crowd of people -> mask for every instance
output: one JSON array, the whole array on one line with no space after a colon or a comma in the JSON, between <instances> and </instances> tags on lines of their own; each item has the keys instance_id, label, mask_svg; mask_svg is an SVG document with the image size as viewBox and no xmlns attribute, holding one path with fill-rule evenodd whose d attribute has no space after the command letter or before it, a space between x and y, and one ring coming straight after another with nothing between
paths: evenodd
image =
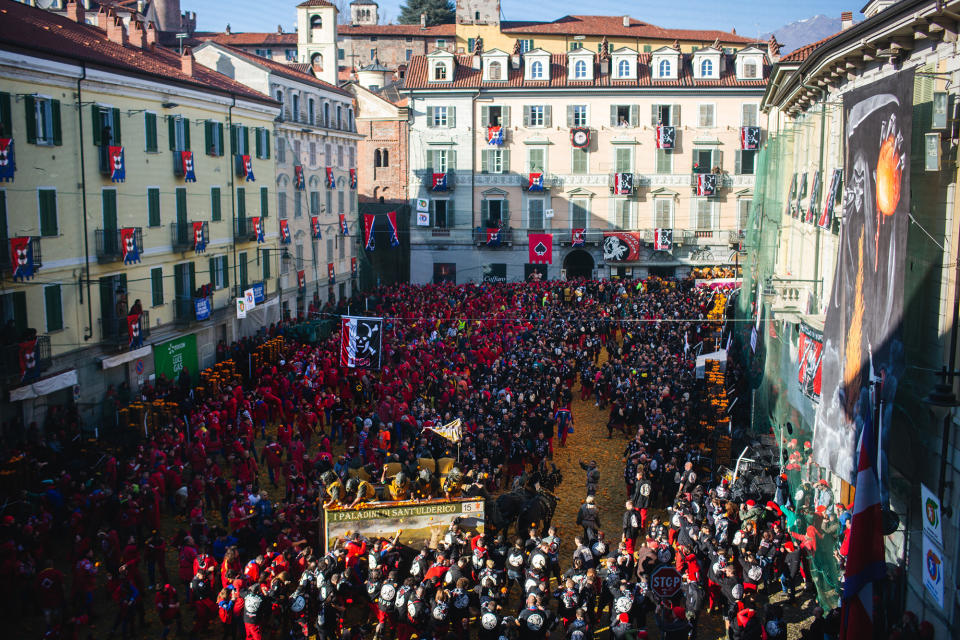
<instances>
[{"instance_id":1,"label":"crowd of people","mask_svg":"<svg viewBox=\"0 0 960 640\"><path fill-rule=\"evenodd\" d=\"M816 553L842 553L848 516L820 484L798 495L745 496L703 470L708 434L696 418L699 396L694 372L695 346L719 327L706 319L715 292L686 281L645 281L394 286L373 291L367 314L384 317L381 370L341 369L337 333L315 345L286 340L275 361L239 368L195 393L196 377L160 383L140 393L177 399L180 416L122 449L105 447L94 465L73 465L69 449L49 447L50 435L65 440L56 425L10 453L30 460L32 486L10 500L0 521L1 606L23 617L42 614L48 638L168 636L174 630L196 637L247 638L465 638L470 628L482 639L594 638L602 628L614 638L641 637L655 624L663 639L696 638L707 612L720 612L729 638L787 638L783 610L768 597L782 590L792 604L798 588L812 589L810 560ZM623 440L624 511L621 522L602 522L597 488L601 474L622 472L585 459L586 495L575 521L521 531L508 527L472 536L455 524L434 548L409 548L399 540L351 535L324 550L321 532L323 508L350 508L373 501L494 495L515 484L538 486L547 464L574 428L571 409L574 393L608 413L607 436ZM649 584L653 572L668 565L682 574L682 590L672 598L657 597ZM820 638L835 632L835 619L819 610L805 637ZM259 341L249 340L218 350L218 359L246 360ZM429 430L459 419L464 434L459 446ZM421 459L456 458L456 468L442 475L424 470ZM572 555L561 554L561 535L572 536ZM279 324L264 339L284 333Z\"/></svg>"}]
</instances>

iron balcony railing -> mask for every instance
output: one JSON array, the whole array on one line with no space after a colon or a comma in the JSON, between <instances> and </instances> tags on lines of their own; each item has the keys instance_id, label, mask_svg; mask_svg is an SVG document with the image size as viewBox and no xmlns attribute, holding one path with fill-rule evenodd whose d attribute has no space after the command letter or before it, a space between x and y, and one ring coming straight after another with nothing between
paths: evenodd
<instances>
[{"instance_id":1,"label":"iron balcony railing","mask_svg":"<svg viewBox=\"0 0 960 640\"><path fill-rule=\"evenodd\" d=\"M194 248L195 244L194 222L188 222L186 223L172 223L171 227L172 235L171 240L174 251L186 251ZM203 222L203 237L209 243L209 222Z\"/></svg>"},{"instance_id":2,"label":"iron balcony railing","mask_svg":"<svg viewBox=\"0 0 960 640\"><path fill-rule=\"evenodd\" d=\"M16 343L0 346L0 378L7 387L17 386L21 383L29 382L29 379L25 379L21 363L21 355L26 355L30 352L29 347L29 340L22 340ZM31 379L49 369L52 363L51 343L49 335L38 335L32 351L34 365L32 373L28 373Z\"/></svg>"},{"instance_id":3,"label":"iron balcony railing","mask_svg":"<svg viewBox=\"0 0 960 640\"><path fill-rule=\"evenodd\" d=\"M106 344L123 347L131 344L129 332L129 327L128 316L121 317L113 316L103 316L101 320L102 341ZM150 320L149 311L142 311L140 314L140 341L143 342L150 334Z\"/></svg>"},{"instance_id":4,"label":"iron balcony railing","mask_svg":"<svg viewBox=\"0 0 960 640\"><path fill-rule=\"evenodd\" d=\"M95 232L95 243L98 262L105 263L117 261L123 259L123 242L121 234L121 229L97 229ZM142 230L139 226L134 229L134 237L136 246L141 253L143 251Z\"/></svg>"},{"instance_id":5,"label":"iron balcony railing","mask_svg":"<svg viewBox=\"0 0 960 640\"><path fill-rule=\"evenodd\" d=\"M257 236L252 217L239 217L235 220L234 229L234 238L239 241L257 241Z\"/></svg>"},{"instance_id":6,"label":"iron balcony railing","mask_svg":"<svg viewBox=\"0 0 960 640\"><path fill-rule=\"evenodd\" d=\"M10 241L0 243L0 271L7 275L12 274L13 268L13 263L11 253ZM30 239L30 245L32 250L33 264L34 272L42 266L41 238L33 235Z\"/></svg>"}]
</instances>

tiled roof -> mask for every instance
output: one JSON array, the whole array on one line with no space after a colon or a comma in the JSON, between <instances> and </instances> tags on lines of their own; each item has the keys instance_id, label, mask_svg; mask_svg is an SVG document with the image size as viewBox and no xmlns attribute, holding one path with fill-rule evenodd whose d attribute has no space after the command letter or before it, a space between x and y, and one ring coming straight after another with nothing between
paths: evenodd
<instances>
[{"instance_id":1,"label":"tiled roof","mask_svg":"<svg viewBox=\"0 0 960 640\"><path fill-rule=\"evenodd\" d=\"M623 26L623 16L568 15L551 22L502 22L501 31L506 34L517 35L523 34L620 36L664 40L693 40L705 42L719 38L722 43L750 44L752 40L733 33L716 30L667 29L631 18L628 26Z\"/></svg>"},{"instance_id":2,"label":"tiled roof","mask_svg":"<svg viewBox=\"0 0 960 640\"><path fill-rule=\"evenodd\" d=\"M202 41L210 41L233 46L267 46L274 45L297 46L297 33L287 33L267 32L263 33L255 32L230 33L210 32L195 32L192 38Z\"/></svg>"},{"instance_id":3,"label":"tiled roof","mask_svg":"<svg viewBox=\"0 0 960 640\"><path fill-rule=\"evenodd\" d=\"M313 85L341 95L352 97L349 92L322 80L307 72L298 69L289 64L274 61L248 52L242 49L225 45L218 45L238 56L266 68L273 73L297 81ZM309 65L302 65L309 69Z\"/></svg>"},{"instance_id":4,"label":"tiled roof","mask_svg":"<svg viewBox=\"0 0 960 640\"><path fill-rule=\"evenodd\" d=\"M450 36L455 36L456 30L456 24L442 24L421 28L419 24L412 25L338 25L337 30L339 36L387 35L427 37Z\"/></svg>"},{"instance_id":5,"label":"tiled roof","mask_svg":"<svg viewBox=\"0 0 960 640\"><path fill-rule=\"evenodd\" d=\"M271 98L199 64L194 64L194 75L190 76L182 72L179 56L174 52L159 46L142 50L131 45L123 46L108 39L103 29L89 25L76 23L66 17L9 0L0 0L0 47L21 51L34 55L63 58L70 62L79 61L133 75L152 77L164 81L232 94L249 99L272 104L277 104Z\"/></svg>"},{"instance_id":6,"label":"tiled roof","mask_svg":"<svg viewBox=\"0 0 960 640\"><path fill-rule=\"evenodd\" d=\"M816 49L840 33L838 32L827 37L799 48L787 55L781 58L780 63L798 63L802 62Z\"/></svg>"},{"instance_id":7,"label":"tiled roof","mask_svg":"<svg viewBox=\"0 0 960 640\"><path fill-rule=\"evenodd\" d=\"M331 7L336 8L336 6L330 2L326 0L307 0L297 5L298 8L303 7Z\"/></svg>"},{"instance_id":8,"label":"tiled roof","mask_svg":"<svg viewBox=\"0 0 960 640\"><path fill-rule=\"evenodd\" d=\"M568 80L567 54L551 54L550 80L524 81L522 64L518 70L508 66L508 80L500 82L482 80L481 70L471 67L472 56L456 55L456 66L453 82L429 82L427 56L413 56L404 79L404 89L451 89L509 87L550 88L577 87L726 87L762 88L766 85L770 69L769 65L764 65L762 78L753 80L736 79L734 57L727 54L723 72L717 80L694 79L691 64L692 54L684 54L679 78L674 80L657 80L651 78L650 53L640 53L638 57L638 78L633 80L613 79L610 74L599 76L599 64L594 61L594 80Z\"/></svg>"}]
</instances>

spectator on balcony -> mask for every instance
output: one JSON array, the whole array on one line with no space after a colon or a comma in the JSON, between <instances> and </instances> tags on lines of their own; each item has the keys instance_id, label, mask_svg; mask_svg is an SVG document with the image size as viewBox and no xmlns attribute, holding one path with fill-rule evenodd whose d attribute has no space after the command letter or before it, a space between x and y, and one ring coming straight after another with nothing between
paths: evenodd
<instances>
[{"instance_id":1,"label":"spectator on balcony","mask_svg":"<svg viewBox=\"0 0 960 640\"><path fill-rule=\"evenodd\" d=\"M130 309L128 315L137 315L138 317L142 316L143 309L142 308L142 304L140 299L136 299L133 305Z\"/></svg>"}]
</instances>

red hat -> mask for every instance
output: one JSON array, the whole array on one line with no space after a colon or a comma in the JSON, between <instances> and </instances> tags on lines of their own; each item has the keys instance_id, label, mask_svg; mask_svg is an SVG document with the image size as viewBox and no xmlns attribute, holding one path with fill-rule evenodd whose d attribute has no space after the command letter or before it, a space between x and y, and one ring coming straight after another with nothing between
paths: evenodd
<instances>
[{"instance_id":1,"label":"red hat","mask_svg":"<svg viewBox=\"0 0 960 640\"><path fill-rule=\"evenodd\" d=\"M791 541L787 541L783 544L784 548L787 552L793 552L796 548L793 542Z\"/></svg>"},{"instance_id":2,"label":"red hat","mask_svg":"<svg viewBox=\"0 0 960 640\"><path fill-rule=\"evenodd\" d=\"M825 479L820 479L818 483L825 486L829 486L829 484L827 480Z\"/></svg>"},{"instance_id":3,"label":"red hat","mask_svg":"<svg viewBox=\"0 0 960 640\"><path fill-rule=\"evenodd\" d=\"M826 511L826 506L824 505L818 505L815 510L818 515L824 515Z\"/></svg>"},{"instance_id":4,"label":"red hat","mask_svg":"<svg viewBox=\"0 0 960 640\"><path fill-rule=\"evenodd\" d=\"M746 504L748 507L752 507L756 506L756 502L754 500L750 499L748 500L747 500Z\"/></svg>"},{"instance_id":5,"label":"red hat","mask_svg":"<svg viewBox=\"0 0 960 640\"><path fill-rule=\"evenodd\" d=\"M618 621L622 623L628 623L629 621L629 614L625 612L621 613L620 613L618 617Z\"/></svg>"},{"instance_id":6,"label":"red hat","mask_svg":"<svg viewBox=\"0 0 960 640\"><path fill-rule=\"evenodd\" d=\"M805 441L804 444L804 448L807 449L812 448L810 441Z\"/></svg>"},{"instance_id":7,"label":"red hat","mask_svg":"<svg viewBox=\"0 0 960 640\"><path fill-rule=\"evenodd\" d=\"M674 606L672 610L674 617L678 619L683 619L685 616L685 609L681 606Z\"/></svg>"},{"instance_id":8,"label":"red hat","mask_svg":"<svg viewBox=\"0 0 960 640\"><path fill-rule=\"evenodd\" d=\"M233 580L233 585L234 589L238 590L242 589L244 585L244 581L238 578Z\"/></svg>"},{"instance_id":9,"label":"red hat","mask_svg":"<svg viewBox=\"0 0 960 640\"><path fill-rule=\"evenodd\" d=\"M787 480L788 478L787 474L783 473L781 475L780 473L780 478L784 480Z\"/></svg>"},{"instance_id":10,"label":"red hat","mask_svg":"<svg viewBox=\"0 0 960 640\"><path fill-rule=\"evenodd\" d=\"M782 511L776 503L772 501L768 501L766 504L766 508L767 508L774 512L778 515L782 515Z\"/></svg>"}]
</instances>

